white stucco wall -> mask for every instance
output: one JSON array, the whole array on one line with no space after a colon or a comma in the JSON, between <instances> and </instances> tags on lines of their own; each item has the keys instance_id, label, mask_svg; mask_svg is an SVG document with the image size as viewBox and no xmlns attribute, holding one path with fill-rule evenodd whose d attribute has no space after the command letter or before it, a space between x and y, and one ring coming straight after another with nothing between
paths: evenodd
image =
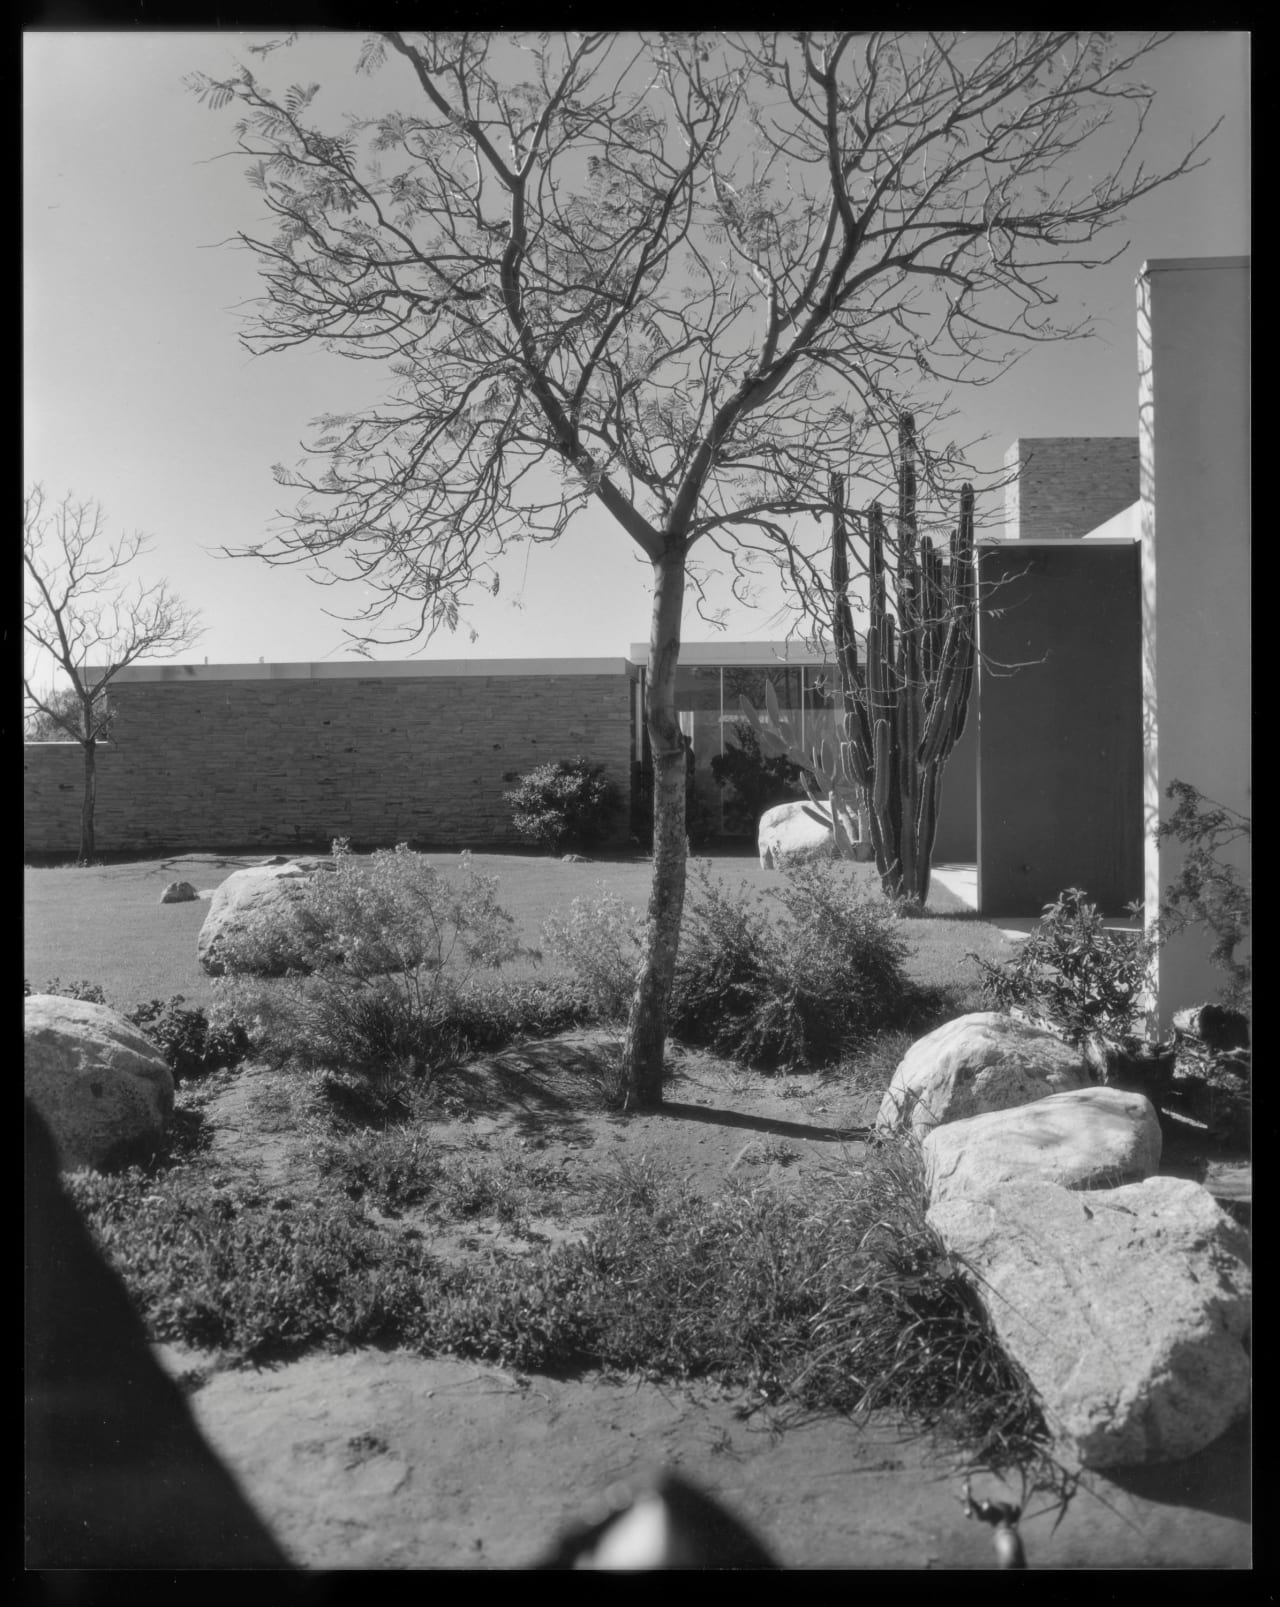
<instances>
[{"instance_id":1,"label":"white stucco wall","mask_svg":"<svg viewBox=\"0 0 1280 1607\"><path fill-rule=\"evenodd\" d=\"M1148 923L1156 917L1162 891L1178 873L1184 852L1178 844L1154 844L1154 824L1172 811L1164 790L1175 778L1244 815L1251 816L1250 715L1249 258L1148 261L1137 281L1143 573L1145 905ZM1172 940L1158 961L1157 1004L1162 1026L1175 1010L1214 998L1224 977L1208 963L1208 939L1197 932ZM1250 870L1249 846L1240 843L1230 856L1244 871Z\"/></svg>"}]
</instances>

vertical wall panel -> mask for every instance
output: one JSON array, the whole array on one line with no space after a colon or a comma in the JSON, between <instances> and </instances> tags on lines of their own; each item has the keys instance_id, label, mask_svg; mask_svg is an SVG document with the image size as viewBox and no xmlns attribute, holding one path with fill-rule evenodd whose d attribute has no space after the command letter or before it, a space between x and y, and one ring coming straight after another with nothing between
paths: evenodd
<instances>
[{"instance_id":1,"label":"vertical wall panel","mask_svg":"<svg viewBox=\"0 0 1280 1607\"><path fill-rule=\"evenodd\" d=\"M1065 887L1082 887L1106 913L1119 914L1142 894L1142 765L1139 549L1136 543L991 544L978 550L983 594L995 605L980 617L981 668L978 779L978 907L988 915L1034 916Z\"/></svg>"}]
</instances>

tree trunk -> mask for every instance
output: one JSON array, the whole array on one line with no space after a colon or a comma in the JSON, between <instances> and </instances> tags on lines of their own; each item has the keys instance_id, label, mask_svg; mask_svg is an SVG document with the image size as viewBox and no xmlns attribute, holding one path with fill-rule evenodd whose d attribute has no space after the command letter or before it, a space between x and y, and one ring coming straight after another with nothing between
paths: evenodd
<instances>
[{"instance_id":1,"label":"tree trunk","mask_svg":"<svg viewBox=\"0 0 1280 1607\"><path fill-rule=\"evenodd\" d=\"M82 803L80 841L80 860L86 863L92 861L95 851L95 836L94 823L96 799L96 744L93 737L89 737L82 743L84 754L84 787Z\"/></svg>"},{"instance_id":2,"label":"tree trunk","mask_svg":"<svg viewBox=\"0 0 1280 1607\"><path fill-rule=\"evenodd\" d=\"M682 543L654 563L654 597L646 691L645 712L654 765L654 818L653 873L643 954L629 1019L623 1062L627 1109L653 1109L661 1104L667 1016L685 893L687 847L685 809L686 760L675 705L675 693L685 580L685 551Z\"/></svg>"}]
</instances>

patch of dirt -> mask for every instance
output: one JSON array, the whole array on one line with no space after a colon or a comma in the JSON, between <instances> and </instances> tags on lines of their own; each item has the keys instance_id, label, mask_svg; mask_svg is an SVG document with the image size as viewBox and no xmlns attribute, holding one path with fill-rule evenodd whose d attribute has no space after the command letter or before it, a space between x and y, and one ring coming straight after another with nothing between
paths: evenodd
<instances>
[{"instance_id":1,"label":"patch of dirt","mask_svg":"<svg viewBox=\"0 0 1280 1607\"><path fill-rule=\"evenodd\" d=\"M677 1389L605 1374L558 1381L460 1361L374 1351L312 1358L251 1371L229 1369L215 1356L165 1345L160 1359L183 1382L202 1428L292 1557L308 1570L528 1568L615 1486L639 1487L661 1467L678 1470L748 1523L783 1565L794 1568L983 1569L996 1565L990 1529L963 1516L963 1460L954 1447L911 1434L889 1416L785 1423L713 1389ZM733 1172L789 1184L820 1167L857 1168L881 1097L818 1075L773 1078L746 1073L704 1055L674 1052L666 1104L660 1113L623 1117L599 1106L615 1062L616 1040L606 1032L580 1032L480 1059L459 1076L429 1129L434 1143L479 1153L517 1152L556 1177L554 1212L500 1228L490 1220L441 1228L418 1212L382 1219L388 1227L430 1233L434 1253L451 1257L527 1250L587 1231L593 1177L657 1160L707 1194L719 1191ZM1032 1568L1242 1568L1251 1566L1249 1428L1246 1423L1194 1459L1113 1479L1087 1476L1068 1506L1033 1495L1020 1528ZM297 1078L251 1069L218 1076L189 1095L205 1140L196 1163L296 1195L315 1186L308 1151L317 1130ZM989 1500L1023 1500L1024 1492L979 1473L973 1494Z\"/></svg>"}]
</instances>

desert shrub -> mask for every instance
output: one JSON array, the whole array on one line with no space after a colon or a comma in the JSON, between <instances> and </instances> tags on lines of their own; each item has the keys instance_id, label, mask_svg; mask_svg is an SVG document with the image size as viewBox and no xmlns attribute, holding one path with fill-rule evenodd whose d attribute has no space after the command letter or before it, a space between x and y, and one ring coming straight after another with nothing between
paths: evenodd
<instances>
[{"instance_id":1,"label":"desert shrub","mask_svg":"<svg viewBox=\"0 0 1280 1607\"><path fill-rule=\"evenodd\" d=\"M756 733L747 721L741 720L731 727L732 742L726 745L725 752L710 759L710 771L717 786L729 789L724 806L726 823L733 830L748 834L754 831L762 814L775 806L805 797L801 769L782 756L768 757L762 753Z\"/></svg>"},{"instance_id":2,"label":"desert shrub","mask_svg":"<svg viewBox=\"0 0 1280 1607\"><path fill-rule=\"evenodd\" d=\"M1119 1039L1132 1033L1148 983L1152 944L1141 932L1106 931L1103 918L1080 889L1066 889L1049 905L1013 960L1003 964L971 956L982 972L984 998L996 1008L1024 1007L1044 1013L1071 1042L1081 1042L1094 1032Z\"/></svg>"},{"instance_id":3,"label":"desert shrub","mask_svg":"<svg viewBox=\"0 0 1280 1607\"><path fill-rule=\"evenodd\" d=\"M1235 811L1211 801L1186 782L1172 781L1165 794L1176 802L1173 814L1157 827L1157 840L1175 839L1188 849L1179 874L1163 893L1157 926L1162 940L1194 925L1203 927L1211 936L1210 962L1226 975L1219 996L1225 1004L1248 1012L1251 1008L1252 958L1236 959L1236 949L1246 940L1251 924L1251 889L1239 870L1221 857L1223 850L1238 839L1251 840L1251 821Z\"/></svg>"},{"instance_id":4,"label":"desert shrub","mask_svg":"<svg viewBox=\"0 0 1280 1607\"><path fill-rule=\"evenodd\" d=\"M600 882L596 900L573 899L567 915L558 913L548 918L540 929L544 950L570 967L599 1021L614 1021L626 1018L634 992L646 919L610 891L606 882Z\"/></svg>"},{"instance_id":5,"label":"desert shrub","mask_svg":"<svg viewBox=\"0 0 1280 1607\"><path fill-rule=\"evenodd\" d=\"M441 1152L423 1133L410 1125L374 1133L364 1129L320 1139L312 1154L321 1176L355 1200L367 1200L383 1211L394 1212L422 1204L437 1191L443 1168Z\"/></svg>"},{"instance_id":6,"label":"desert shrub","mask_svg":"<svg viewBox=\"0 0 1280 1607\"><path fill-rule=\"evenodd\" d=\"M450 991L443 1003L445 1027L463 1049L473 1052L499 1049L520 1038L546 1038L593 1021L595 1015L589 995L582 987L562 979L538 979L495 988L477 980Z\"/></svg>"},{"instance_id":7,"label":"desert shrub","mask_svg":"<svg viewBox=\"0 0 1280 1607\"><path fill-rule=\"evenodd\" d=\"M226 953L228 977L219 981L217 1022L239 1021L255 1048L278 1063L380 1069L397 1065L420 1077L455 1057L460 1045L450 1012L468 977L478 969L497 969L520 952L512 918L497 902L497 879L478 873L464 852L457 878L445 877L405 845L364 858L351 855L341 840L334 844L335 871L306 882L297 899L260 919L260 926L273 927L305 957L306 969L272 982L239 974L240 953L232 946Z\"/></svg>"},{"instance_id":8,"label":"desert shrub","mask_svg":"<svg viewBox=\"0 0 1280 1607\"><path fill-rule=\"evenodd\" d=\"M605 776L605 767L580 756L545 764L518 778L516 787L502 796L513 809L512 822L520 835L557 853L567 846L590 847L607 838L621 805L617 787Z\"/></svg>"},{"instance_id":9,"label":"desert shrub","mask_svg":"<svg viewBox=\"0 0 1280 1607\"><path fill-rule=\"evenodd\" d=\"M698 867L686 909L672 1002L671 1028L685 1043L704 1044L743 1063L787 1067L822 1064L843 1056L901 1017L911 997L902 964L910 951L898 933L898 919L890 906L822 865L788 869L779 894L781 915L767 895L731 894Z\"/></svg>"},{"instance_id":10,"label":"desert shrub","mask_svg":"<svg viewBox=\"0 0 1280 1607\"><path fill-rule=\"evenodd\" d=\"M126 1019L157 1043L177 1082L204 1076L217 1069L236 1065L248 1051L249 1039L242 1025L228 1016L213 1026L202 1008L186 1008L183 995L175 995L167 1001L154 999L126 1013Z\"/></svg>"}]
</instances>

